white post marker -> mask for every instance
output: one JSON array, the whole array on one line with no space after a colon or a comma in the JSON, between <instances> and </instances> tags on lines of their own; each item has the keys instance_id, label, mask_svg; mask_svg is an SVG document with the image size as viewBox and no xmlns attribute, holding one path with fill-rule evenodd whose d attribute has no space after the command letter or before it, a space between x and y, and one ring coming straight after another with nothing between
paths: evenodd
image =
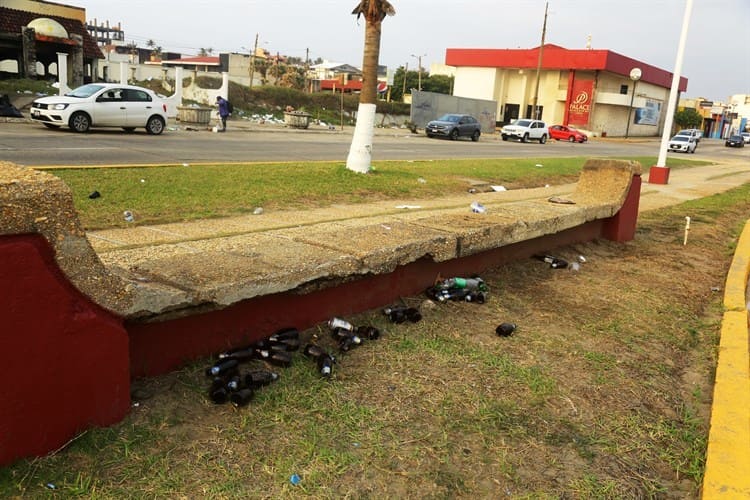
<instances>
[{"instance_id":1,"label":"white post marker","mask_svg":"<svg viewBox=\"0 0 750 500\"><path fill-rule=\"evenodd\" d=\"M690 224L691 218L688 216L685 217L686 223L684 233L684 240L683 245L685 246L687 243L689 230L690 228Z\"/></svg>"},{"instance_id":2,"label":"white post marker","mask_svg":"<svg viewBox=\"0 0 750 500\"><path fill-rule=\"evenodd\" d=\"M362 173L367 173L370 171L376 107L376 104L363 103L359 103L356 123L351 146L346 165L347 169Z\"/></svg>"}]
</instances>

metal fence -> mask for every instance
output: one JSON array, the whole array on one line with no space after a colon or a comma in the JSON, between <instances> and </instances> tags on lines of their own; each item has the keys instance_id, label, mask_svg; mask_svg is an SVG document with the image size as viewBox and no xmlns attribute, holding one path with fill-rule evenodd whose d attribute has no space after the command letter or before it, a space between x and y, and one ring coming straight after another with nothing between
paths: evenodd
<instances>
[{"instance_id":1,"label":"metal fence","mask_svg":"<svg viewBox=\"0 0 750 500\"><path fill-rule=\"evenodd\" d=\"M424 128L428 122L448 113L468 114L474 116L481 124L482 133L495 133L497 102L493 101L452 96L444 94L413 90L410 119L417 127Z\"/></svg>"}]
</instances>

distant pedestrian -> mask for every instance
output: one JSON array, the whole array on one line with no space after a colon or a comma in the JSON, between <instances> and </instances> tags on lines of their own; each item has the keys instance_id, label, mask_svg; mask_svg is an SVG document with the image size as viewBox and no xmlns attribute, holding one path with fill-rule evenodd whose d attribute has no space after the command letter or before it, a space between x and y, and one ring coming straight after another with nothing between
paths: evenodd
<instances>
[{"instance_id":1,"label":"distant pedestrian","mask_svg":"<svg viewBox=\"0 0 750 500\"><path fill-rule=\"evenodd\" d=\"M216 101L218 108L218 113L220 118L221 126L222 127L218 130L222 132L226 131L226 123L227 119L230 114L229 105L228 101L221 97L222 96L217 96Z\"/></svg>"}]
</instances>

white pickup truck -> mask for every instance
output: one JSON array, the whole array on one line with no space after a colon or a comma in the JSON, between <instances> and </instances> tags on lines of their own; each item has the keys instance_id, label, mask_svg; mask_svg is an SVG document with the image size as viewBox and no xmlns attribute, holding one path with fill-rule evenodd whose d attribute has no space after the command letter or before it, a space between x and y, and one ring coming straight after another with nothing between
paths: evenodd
<instances>
[{"instance_id":1,"label":"white pickup truck","mask_svg":"<svg viewBox=\"0 0 750 500\"><path fill-rule=\"evenodd\" d=\"M519 119L506 126L502 127L501 132L502 140L506 141L510 138L518 139L524 143L530 140L538 140L540 144L545 144L549 136L548 128L545 122L539 120L525 119Z\"/></svg>"}]
</instances>

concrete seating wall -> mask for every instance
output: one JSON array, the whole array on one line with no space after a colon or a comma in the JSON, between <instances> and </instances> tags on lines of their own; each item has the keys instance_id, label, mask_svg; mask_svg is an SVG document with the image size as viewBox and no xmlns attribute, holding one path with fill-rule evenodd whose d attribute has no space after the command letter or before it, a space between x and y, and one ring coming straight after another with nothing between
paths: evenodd
<instances>
[{"instance_id":1,"label":"concrete seating wall","mask_svg":"<svg viewBox=\"0 0 750 500\"><path fill-rule=\"evenodd\" d=\"M108 425L119 421L129 409L129 379L158 374L227 348L254 342L287 325L305 329L334 315L345 315L379 307L401 296L422 292L437 276L475 273L549 248L599 238L626 241L635 237L641 170L639 163L616 160L587 160L569 204L552 203L545 198L500 204L479 218L455 211L416 213L390 219L388 232L383 232L383 219L347 221L346 239L341 237L341 227L323 224L215 239L201 251L187 256L165 246L139 256L122 253L123 259L103 259L93 250L80 224L68 186L54 176L0 161L0 318L0 399L10 411L0 414L0 464L54 450L76 433L90 426ZM137 275L147 270L149 280Z\"/></svg>"}]
</instances>

